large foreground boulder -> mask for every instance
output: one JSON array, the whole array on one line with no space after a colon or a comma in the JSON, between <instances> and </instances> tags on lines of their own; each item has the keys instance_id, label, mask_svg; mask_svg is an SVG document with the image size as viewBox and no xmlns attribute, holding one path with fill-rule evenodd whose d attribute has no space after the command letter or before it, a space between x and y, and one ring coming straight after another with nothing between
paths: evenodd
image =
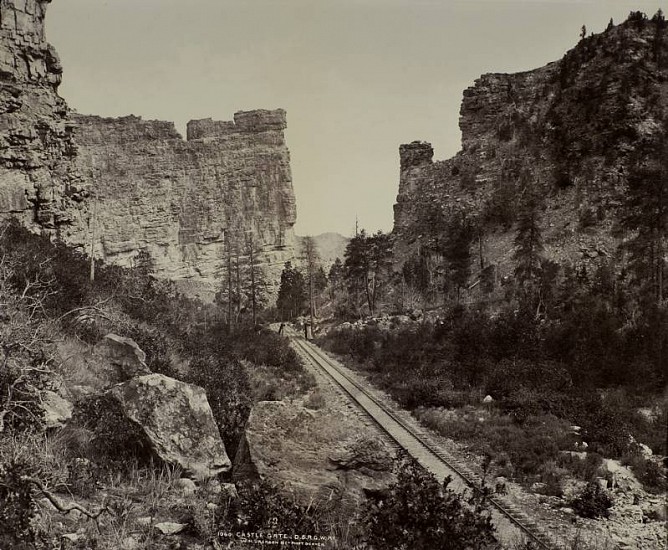
<instances>
[{"instance_id":1,"label":"large foreground boulder","mask_svg":"<svg viewBox=\"0 0 668 550\"><path fill-rule=\"evenodd\" d=\"M361 431L357 419L329 409L310 410L292 403L272 401L265 401L255 405L247 422L245 432L234 460L233 479L239 481L246 479L265 479L293 494L296 501L304 505L338 501L348 508L359 509L369 492L377 492L388 488L394 480L392 452L371 430Z\"/></svg>"},{"instance_id":2,"label":"large foreground boulder","mask_svg":"<svg viewBox=\"0 0 668 550\"><path fill-rule=\"evenodd\" d=\"M148 446L161 460L169 464L180 466L188 475L198 479L206 479L227 471L232 467L227 455L204 390L200 387L182 382L160 374L151 374L137 377L111 388L108 394L118 406L119 412L130 422L137 426L146 437Z\"/></svg>"}]
</instances>

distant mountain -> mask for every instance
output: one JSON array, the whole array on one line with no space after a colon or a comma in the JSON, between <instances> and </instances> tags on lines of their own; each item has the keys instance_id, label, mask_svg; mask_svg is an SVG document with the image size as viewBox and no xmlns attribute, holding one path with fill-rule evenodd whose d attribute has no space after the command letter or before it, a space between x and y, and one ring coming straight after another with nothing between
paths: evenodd
<instances>
[{"instance_id":1,"label":"distant mountain","mask_svg":"<svg viewBox=\"0 0 668 550\"><path fill-rule=\"evenodd\" d=\"M313 237L315 241L322 263L326 270L333 264L337 257L343 261L345 250L350 239L338 233L332 232L328 232ZM298 247L301 247L304 237L296 237Z\"/></svg>"}]
</instances>

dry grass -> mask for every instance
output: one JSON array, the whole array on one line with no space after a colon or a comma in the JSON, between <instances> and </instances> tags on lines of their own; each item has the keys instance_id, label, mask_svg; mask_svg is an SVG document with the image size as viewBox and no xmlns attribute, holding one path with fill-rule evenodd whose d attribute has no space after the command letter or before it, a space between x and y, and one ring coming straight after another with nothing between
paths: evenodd
<instances>
[{"instance_id":1,"label":"dry grass","mask_svg":"<svg viewBox=\"0 0 668 550\"><path fill-rule=\"evenodd\" d=\"M97 482L85 494L72 491L68 483L68 467L76 455L76 450L68 446L71 439L62 432L54 436L38 435L27 435L0 438L0 463L20 462L28 465L31 472L44 483L46 488L64 502L79 504L89 510L107 509L96 522L78 512L60 513L36 490L35 495L37 514L33 523L36 530L56 548L60 546L63 535L76 535L82 548L94 547L100 550L117 550L134 544L133 548L144 549L161 548L161 536L153 526L160 521L180 521L186 502L196 510L206 512L208 501L216 497L204 488L187 497L179 489L176 482L183 476L180 469L167 466L143 467L131 463L123 472L100 472ZM149 521L137 521L149 517Z\"/></svg>"},{"instance_id":2,"label":"dry grass","mask_svg":"<svg viewBox=\"0 0 668 550\"><path fill-rule=\"evenodd\" d=\"M326 399L322 391L318 387L310 393L304 401L304 407L314 410L318 410L326 406Z\"/></svg>"}]
</instances>

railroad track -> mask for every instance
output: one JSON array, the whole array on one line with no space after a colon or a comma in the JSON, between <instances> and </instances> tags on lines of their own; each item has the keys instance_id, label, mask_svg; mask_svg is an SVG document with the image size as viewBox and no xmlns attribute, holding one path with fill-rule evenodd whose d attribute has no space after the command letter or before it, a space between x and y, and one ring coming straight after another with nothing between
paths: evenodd
<instances>
[{"instance_id":1,"label":"railroad track","mask_svg":"<svg viewBox=\"0 0 668 550\"><path fill-rule=\"evenodd\" d=\"M327 378L347 397L355 404L364 416L368 418L399 447L403 449L415 458L438 478L442 479L449 475L453 479L448 487L460 494L468 489L480 489L483 479L460 460L447 451L413 421L401 417L396 410L382 402L366 388L341 369L337 363L315 346L306 341L293 330L288 329L291 342L300 355ZM520 541L530 541L538 548L546 550L556 550L563 547L554 541L526 514L502 496L490 497L492 519L499 542L504 546L513 545Z\"/></svg>"}]
</instances>

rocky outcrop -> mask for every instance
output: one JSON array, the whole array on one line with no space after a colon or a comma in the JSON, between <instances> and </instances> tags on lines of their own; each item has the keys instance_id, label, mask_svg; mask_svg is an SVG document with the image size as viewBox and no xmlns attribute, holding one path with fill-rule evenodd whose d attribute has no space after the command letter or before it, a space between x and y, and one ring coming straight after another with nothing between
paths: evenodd
<instances>
[{"instance_id":1,"label":"rocky outcrop","mask_svg":"<svg viewBox=\"0 0 668 550\"><path fill-rule=\"evenodd\" d=\"M114 334L107 334L95 347L93 351L94 355L101 358L105 363L114 369L112 376L113 379L118 382L126 381L136 376L146 375L151 373L145 362L146 355L139 347L134 340Z\"/></svg>"},{"instance_id":2,"label":"rocky outcrop","mask_svg":"<svg viewBox=\"0 0 668 550\"><path fill-rule=\"evenodd\" d=\"M668 95L666 91L668 46L668 26L636 16L618 26L611 26L603 33L585 38L562 59L536 70L515 74L485 74L464 92L459 125L462 133L462 150L450 160L434 161L430 143L416 142L400 146L400 184L394 211L395 251L399 266L421 248L429 250L442 246L448 224L455 216L465 215L475 229L476 264L493 265L500 276L512 273L513 230L524 188L542 198L541 218L546 257L556 262L588 266L610 257L617 247L616 227L626 192L627 176L638 151L648 143L660 141L667 132Z\"/></svg>"},{"instance_id":3,"label":"rocky outcrop","mask_svg":"<svg viewBox=\"0 0 668 550\"><path fill-rule=\"evenodd\" d=\"M107 393L114 401L123 417L137 427L146 438L148 445L158 458L166 463L181 467L186 474L198 479L210 478L229 470L231 466L205 393L203 389L159 374L153 374L134 378L127 382L115 386Z\"/></svg>"},{"instance_id":4,"label":"rocky outcrop","mask_svg":"<svg viewBox=\"0 0 668 550\"><path fill-rule=\"evenodd\" d=\"M187 139L183 140L171 122L148 121L132 116L115 119L75 115L75 138L79 147L77 166L86 179L91 199L91 226L75 226L62 233L68 241L87 246L92 241L96 257L125 266L135 265L140 252L157 276L189 283L185 287L204 298L210 297L218 284L228 248L245 259L251 240L257 262L265 268L267 280L274 286L278 281L283 264L294 256L293 226L296 220L295 201L292 185L288 151L283 132L286 126L285 111L257 111L235 113L234 122L220 122L209 119L192 121L188 124Z\"/></svg>"},{"instance_id":5,"label":"rocky outcrop","mask_svg":"<svg viewBox=\"0 0 668 550\"><path fill-rule=\"evenodd\" d=\"M45 390L40 393L40 399L39 406L43 415L44 425L46 429L55 429L64 427L67 422L71 419L73 411L73 406L71 402L52 390Z\"/></svg>"},{"instance_id":6,"label":"rocky outcrop","mask_svg":"<svg viewBox=\"0 0 668 550\"><path fill-rule=\"evenodd\" d=\"M135 115L114 119L72 114L57 92L63 70L54 49L45 41L44 22L47 0L0 0L0 218L14 216L36 231L48 231L68 243L109 262L125 266L137 265L139 253L159 277L182 281L181 289L204 298L212 298L227 248L244 259L249 240L253 243L255 262L265 268L270 293L277 284L283 264L294 256L295 199L292 187L289 156L284 137L286 118L284 110L260 110L236 113L233 121L196 120L189 122L185 141L170 122L145 121Z\"/></svg>"},{"instance_id":7,"label":"rocky outcrop","mask_svg":"<svg viewBox=\"0 0 668 550\"><path fill-rule=\"evenodd\" d=\"M62 68L55 50L45 41L44 28L45 11L49 0L0 0L0 217L14 216L35 229L45 228L53 230L63 225L77 222L85 209L81 203L84 196L79 189L77 176L72 165L75 148L66 104L56 93L62 77Z\"/></svg>"},{"instance_id":8,"label":"rocky outcrop","mask_svg":"<svg viewBox=\"0 0 668 550\"><path fill-rule=\"evenodd\" d=\"M392 472L392 455L383 442L375 438L357 436L359 429L352 420L330 409L309 410L300 406L285 402L265 401L255 405L248 420L245 432L234 460L233 477L235 481L246 479L266 479L292 493L297 501L304 504L340 502L349 509L358 509L368 492L377 492L387 489L394 479Z\"/></svg>"}]
</instances>

